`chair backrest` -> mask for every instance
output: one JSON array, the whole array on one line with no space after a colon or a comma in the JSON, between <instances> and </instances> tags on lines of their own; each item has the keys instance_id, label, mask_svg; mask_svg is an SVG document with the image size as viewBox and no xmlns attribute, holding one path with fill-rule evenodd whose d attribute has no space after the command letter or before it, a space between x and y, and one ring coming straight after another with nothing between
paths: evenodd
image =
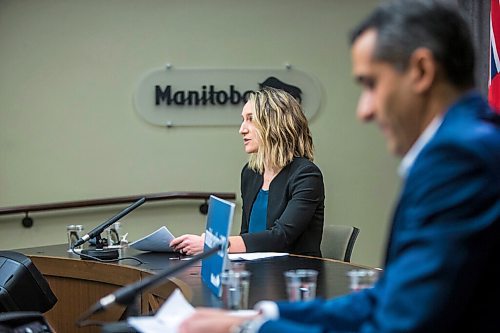
<instances>
[{"instance_id":1,"label":"chair backrest","mask_svg":"<svg viewBox=\"0 0 500 333\"><path fill-rule=\"evenodd\" d=\"M327 258L350 262L352 251L357 237L360 231L357 227L344 225L324 225L323 234L321 245L321 251L324 258Z\"/></svg>"}]
</instances>

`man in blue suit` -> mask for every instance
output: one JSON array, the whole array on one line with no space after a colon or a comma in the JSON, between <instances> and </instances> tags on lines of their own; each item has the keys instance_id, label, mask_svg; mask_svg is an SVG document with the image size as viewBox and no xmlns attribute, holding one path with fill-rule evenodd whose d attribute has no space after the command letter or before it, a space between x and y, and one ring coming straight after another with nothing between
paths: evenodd
<instances>
[{"instance_id":1,"label":"man in blue suit","mask_svg":"<svg viewBox=\"0 0 500 333\"><path fill-rule=\"evenodd\" d=\"M500 332L500 189L500 116L494 114L480 95L473 90L474 51L467 25L455 8L430 0L410 1L400 0L381 5L354 30L351 40L354 77L362 88L357 114L362 121L376 121L385 136L389 151L402 157L400 173L404 180L404 185L394 216L388 243L384 273L374 287L333 299L299 303L267 302L257 304L262 314L248 321L233 318L216 311L200 311L181 325L181 332L412 332Z\"/></svg>"}]
</instances>

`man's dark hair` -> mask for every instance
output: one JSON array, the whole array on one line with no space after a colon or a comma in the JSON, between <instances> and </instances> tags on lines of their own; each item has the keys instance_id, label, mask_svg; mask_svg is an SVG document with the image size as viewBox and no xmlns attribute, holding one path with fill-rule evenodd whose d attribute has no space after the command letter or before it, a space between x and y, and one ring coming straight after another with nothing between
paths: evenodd
<instances>
[{"instance_id":1,"label":"man's dark hair","mask_svg":"<svg viewBox=\"0 0 500 333\"><path fill-rule=\"evenodd\" d=\"M374 53L374 59L391 63L399 70L406 69L411 55L416 49L422 47L427 48L432 52L435 59L442 67L449 82L459 88L469 88L474 86L474 48L467 23L457 7L443 1L431 0L397 0L382 4L377 8L351 32L350 40L352 45L361 34L370 29L374 29L377 33L377 41Z\"/></svg>"}]
</instances>

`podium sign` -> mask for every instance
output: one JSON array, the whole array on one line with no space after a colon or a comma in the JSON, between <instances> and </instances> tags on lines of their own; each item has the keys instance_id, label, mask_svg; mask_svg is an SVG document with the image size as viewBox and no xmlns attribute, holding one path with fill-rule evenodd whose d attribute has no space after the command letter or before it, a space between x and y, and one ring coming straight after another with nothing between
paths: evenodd
<instances>
[{"instance_id":1,"label":"podium sign","mask_svg":"<svg viewBox=\"0 0 500 333\"><path fill-rule=\"evenodd\" d=\"M210 196L205 235L204 252L212 248L221 242L222 248L216 254L202 260L201 278L204 284L208 286L212 293L219 297L221 296L221 280L220 275L225 270L228 263L227 253L228 243L228 239L233 219L235 204L214 196Z\"/></svg>"}]
</instances>

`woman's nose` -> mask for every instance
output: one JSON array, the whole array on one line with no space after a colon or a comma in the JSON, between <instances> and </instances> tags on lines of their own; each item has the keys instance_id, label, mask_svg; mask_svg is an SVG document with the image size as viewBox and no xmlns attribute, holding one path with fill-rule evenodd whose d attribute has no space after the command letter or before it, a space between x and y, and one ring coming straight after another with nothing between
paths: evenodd
<instances>
[{"instance_id":1,"label":"woman's nose","mask_svg":"<svg viewBox=\"0 0 500 333\"><path fill-rule=\"evenodd\" d=\"M242 123L239 129L239 133L242 134L243 134L247 133L247 129L244 123Z\"/></svg>"}]
</instances>

